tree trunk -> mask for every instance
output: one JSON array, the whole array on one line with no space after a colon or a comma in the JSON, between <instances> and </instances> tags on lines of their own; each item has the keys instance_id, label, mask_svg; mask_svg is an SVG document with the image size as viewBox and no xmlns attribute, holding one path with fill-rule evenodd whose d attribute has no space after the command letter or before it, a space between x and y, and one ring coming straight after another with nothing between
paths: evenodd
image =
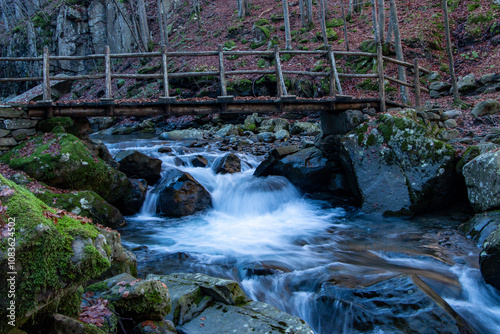
<instances>
[{"instance_id":1,"label":"tree trunk","mask_svg":"<svg viewBox=\"0 0 500 334\"><path fill-rule=\"evenodd\" d=\"M284 21L285 25L285 36L286 44L285 48L286 50L290 50L292 49L291 44L291 35L289 19L289 15L288 0L283 0Z\"/></svg>"},{"instance_id":2,"label":"tree trunk","mask_svg":"<svg viewBox=\"0 0 500 334\"><path fill-rule=\"evenodd\" d=\"M313 20L312 7L312 0L305 0L307 5L307 23L310 28L313 24Z\"/></svg>"},{"instance_id":3,"label":"tree trunk","mask_svg":"<svg viewBox=\"0 0 500 334\"><path fill-rule=\"evenodd\" d=\"M344 34L346 46L346 50L349 51L350 51L347 31L347 22L345 12L344 0L341 0L342 12L343 19L344 23Z\"/></svg>"},{"instance_id":4,"label":"tree trunk","mask_svg":"<svg viewBox=\"0 0 500 334\"><path fill-rule=\"evenodd\" d=\"M389 20L389 25L386 39L386 43L391 43L392 41L393 28L393 24L392 13L390 13Z\"/></svg>"},{"instance_id":5,"label":"tree trunk","mask_svg":"<svg viewBox=\"0 0 500 334\"><path fill-rule=\"evenodd\" d=\"M324 0L318 0L318 4L319 8L318 12L320 23L322 34L323 40L325 47L328 45L328 39L326 30L325 17L325 13Z\"/></svg>"},{"instance_id":6,"label":"tree trunk","mask_svg":"<svg viewBox=\"0 0 500 334\"><path fill-rule=\"evenodd\" d=\"M380 42L378 30L377 17L377 11L376 4L375 0L371 0L372 10L372 18L373 24L374 36L375 44L377 44L377 46Z\"/></svg>"},{"instance_id":7,"label":"tree trunk","mask_svg":"<svg viewBox=\"0 0 500 334\"><path fill-rule=\"evenodd\" d=\"M239 18L243 18L245 15L245 11L246 9L245 4L245 0L237 0L238 6L238 16Z\"/></svg>"},{"instance_id":8,"label":"tree trunk","mask_svg":"<svg viewBox=\"0 0 500 334\"><path fill-rule=\"evenodd\" d=\"M143 44L145 50L148 50L148 44L150 37L149 33L148 22L146 13L145 2L144 0L138 0L137 2L139 18L141 37Z\"/></svg>"},{"instance_id":9,"label":"tree trunk","mask_svg":"<svg viewBox=\"0 0 500 334\"><path fill-rule=\"evenodd\" d=\"M245 8L245 12L246 16L250 16L251 14L251 0L244 0Z\"/></svg>"},{"instance_id":10,"label":"tree trunk","mask_svg":"<svg viewBox=\"0 0 500 334\"><path fill-rule=\"evenodd\" d=\"M304 6L304 0L299 0L300 9L301 17L301 26L304 27L306 26L306 19L305 14L306 12Z\"/></svg>"},{"instance_id":11,"label":"tree trunk","mask_svg":"<svg viewBox=\"0 0 500 334\"><path fill-rule=\"evenodd\" d=\"M404 61L401 42L399 27L398 21L397 10L395 0L390 0L391 14L393 22L393 26L395 42L396 56L398 60ZM401 98L403 103L408 103L408 98L406 86L400 85ZM404 66L398 66L398 76L400 81L406 81L406 75Z\"/></svg>"},{"instance_id":12,"label":"tree trunk","mask_svg":"<svg viewBox=\"0 0 500 334\"><path fill-rule=\"evenodd\" d=\"M446 43L446 50L448 55L449 61L449 68L451 77L453 94L455 103L458 103L460 100L457 84L455 73L454 61L451 46L450 28L447 4L447 0L442 0L442 6L444 14L445 27Z\"/></svg>"},{"instance_id":13,"label":"tree trunk","mask_svg":"<svg viewBox=\"0 0 500 334\"><path fill-rule=\"evenodd\" d=\"M385 13L384 0L378 0L378 17L379 33L379 37L380 43L383 43L384 41L385 27Z\"/></svg>"}]
</instances>

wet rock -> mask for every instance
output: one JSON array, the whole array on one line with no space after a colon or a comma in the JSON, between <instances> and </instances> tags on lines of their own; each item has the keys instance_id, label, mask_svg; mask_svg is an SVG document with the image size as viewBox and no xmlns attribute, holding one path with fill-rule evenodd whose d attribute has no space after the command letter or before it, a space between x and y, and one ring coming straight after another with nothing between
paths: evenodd
<instances>
[{"instance_id":1,"label":"wet rock","mask_svg":"<svg viewBox=\"0 0 500 334\"><path fill-rule=\"evenodd\" d=\"M136 150L122 150L115 156L115 160L119 163L119 170L125 173L129 178L138 179L145 179L150 185L154 185L161 177L161 167L162 161L156 158L152 158Z\"/></svg>"},{"instance_id":2,"label":"wet rock","mask_svg":"<svg viewBox=\"0 0 500 334\"><path fill-rule=\"evenodd\" d=\"M162 147L158 149L158 152L161 153L169 153L173 152L173 149L170 147Z\"/></svg>"},{"instance_id":3,"label":"wet rock","mask_svg":"<svg viewBox=\"0 0 500 334\"><path fill-rule=\"evenodd\" d=\"M175 130L167 132L163 132L159 137L159 139L166 140L177 140L198 139L203 139L204 137L204 131L195 129L187 129L185 130Z\"/></svg>"},{"instance_id":4,"label":"wet rock","mask_svg":"<svg viewBox=\"0 0 500 334\"><path fill-rule=\"evenodd\" d=\"M400 275L366 287L348 288L327 282L322 284L317 301L320 309L331 309L330 314L333 319L339 318L335 321L324 322L320 319L317 328L321 328L326 333L332 333L345 324L345 319L352 319L353 331L365 333L380 331L386 333L406 332L427 333L459 333L456 322L429 297L416 286L409 277ZM347 315L343 312L347 310Z\"/></svg>"},{"instance_id":5,"label":"wet rock","mask_svg":"<svg viewBox=\"0 0 500 334\"><path fill-rule=\"evenodd\" d=\"M326 136L334 134L345 134L353 129L360 124L363 120L363 113L358 110L349 110L340 113L330 112L321 112L321 124L323 135ZM294 131L299 131L295 129Z\"/></svg>"},{"instance_id":6,"label":"wet rock","mask_svg":"<svg viewBox=\"0 0 500 334\"><path fill-rule=\"evenodd\" d=\"M208 160L204 157L201 155L196 155L191 161L192 166L195 167L200 167L202 168L207 166L208 162Z\"/></svg>"},{"instance_id":7,"label":"wet rock","mask_svg":"<svg viewBox=\"0 0 500 334\"><path fill-rule=\"evenodd\" d=\"M241 162L240 158L236 155L232 153L230 153L223 156L223 157L216 160L213 165L213 170L218 174L231 174L241 172Z\"/></svg>"},{"instance_id":8,"label":"wet rock","mask_svg":"<svg viewBox=\"0 0 500 334\"><path fill-rule=\"evenodd\" d=\"M456 166L456 170L459 175L463 175L463 167L474 159L480 155L496 149L500 148L500 145L492 143L481 143L481 144L469 146L466 151L462 155L462 156Z\"/></svg>"},{"instance_id":9,"label":"wet rock","mask_svg":"<svg viewBox=\"0 0 500 334\"><path fill-rule=\"evenodd\" d=\"M497 184L500 184L500 151L494 151L479 155L470 162L465 165L462 169L468 192L469 201L476 212L480 212L497 208L500 208L500 189Z\"/></svg>"},{"instance_id":10,"label":"wet rock","mask_svg":"<svg viewBox=\"0 0 500 334\"><path fill-rule=\"evenodd\" d=\"M275 134L271 132L262 132L257 135L258 140L261 142L267 143L271 143L275 141L276 139Z\"/></svg>"},{"instance_id":11,"label":"wet rock","mask_svg":"<svg viewBox=\"0 0 500 334\"><path fill-rule=\"evenodd\" d=\"M481 273L486 283L490 284L497 289L500 290L500 229L498 226L486 239L483 245L479 260Z\"/></svg>"},{"instance_id":12,"label":"wet rock","mask_svg":"<svg viewBox=\"0 0 500 334\"><path fill-rule=\"evenodd\" d=\"M273 167L273 174L284 176L294 185L304 192L311 192L323 190L327 188L332 172L336 168L326 158L323 154L322 151L315 147L311 147L292 154L288 155L276 162Z\"/></svg>"},{"instance_id":13,"label":"wet rock","mask_svg":"<svg viewBox=\"0 0 500 334\"><path fill-rule=\"evenodd\" d=\"M140 211L145 199L147 190L147 184L146 180L142 179L130 179L131 186L128 192L123 198L121 202L116 204L119 209L123 214L128 215L132 215L137 213Z\"/></svg>"},{"instance_id":14,"label":"wet rock","mask_svg":"<svg viewBox=\"0 0 500 334\"><path fill-rule=\"evenodd\" d=\"M461 225L459 229L461 233L472 239L478 246L482 246L487 237L499 227L500 227L500 211L491 211L493 212L488 212L477 214L471 219L467 222Z\"/></svg>"},{"instance_id":15,"label":"wet rock","mask_svg":"<svg viewBox=\"0 0 500 334\"><path fill-rule=\"evenodd\" d=\"M474 116L480 117L486 115L496 114L496 113L500 112L500 102L497 101L493 99L488 99L490 100L483 101L479 103L475 106L471 112L471 114L476 115Z\"/></svg>"},{"instance_id":16,"label":"wet rock","mask_svg":"<svg viewBox=\"0 0 500 334\"><path fill-rule=\"evenodd\" d=\"M157 213L168 216L179 217L189 215L207 208L211 206L212 202L211 197L207 190L190 175L175 169L171 169L166 172L163 178L153 191L158 197Z\"/></svg>"},{"instance_id":17,"label":"wet rock","mask_svg":"<svg viewBox=\"0 0 500 334\"><path fill-rule=\"evenodd\" d=\"M116 231L104 228L99 228L99 232L104 238L100 237L98 238L99 242L95 242L95 247L99 252L107 257L110 263L110 267L105 272L100 275L98 279L107 279L107 278L122 274L129 274L135 276L137 275L137 262L135 254L122 246L121 239L121 235Z\"/></svg>"},{"instance_id":18,"label":"wet rock","mask_svg":"<svg viewBox=\"0 0 500 334\"><path fill-rule=\"evenodd\" d=\"M365 123L344 137L341 141L340 156L348 177L351 190L362 202L363 211L369 213L392 214L401 214L406 215L426 211L434 207L439 207L450 201L449 195L454 188L455 166L454 152L453 148L433 138L427 130L412 119L384 114L370 127Z\"/></svg>"},{"instance_id":19,"label":"wet rock","mask_svg":"<svg viewBox=\"0 0 500 334\"><path fill-rule=\"evenodd\" d=\"M131 317L138 320L161 320L169 313L171 308L169 291L166 285L157 280L146 279L148 280L137 280L129 282L119 282L109 290L102 294L102 298L109 300L113 305L118 313L124 317Z\"/></svg>"},{"instance_id":20,"label":"wet rock","mask_svg":"<svg viewBox=\"0 0 500 334\"><path fill-rule=\"evenodd\" d=\"M283 129L276 132L275 131L275 136L276 140L288 140L290 137L290 135L288 131Z\"/></svg>"},{"instance_id":21,"label":"wet rock","mask_svg":"<svg viewBox=\"0 0 500 334\"><path fill-rule=\"evenodd\" d=\"M139 324L135 326L133 330L133 334L176 334L177 332L174 325L171 321L167 320L163 320L161 321L146 321Z\"/></svg>"},{"instance_id":22,"label":"wet rock","mask_svg":"<svg viewBox=\"0 0 500 334\"><path fill-rule=\"evenodd\" d=\"M288 145L286 146L281 146L274 149L267 154L265 158L261 163L255 170L254 175L258 177L263 176L271 175L272 174L275 163L282 158L290 154L293 154L299 151L298 146L294 145Z\"/></svg>"}]
</instances>

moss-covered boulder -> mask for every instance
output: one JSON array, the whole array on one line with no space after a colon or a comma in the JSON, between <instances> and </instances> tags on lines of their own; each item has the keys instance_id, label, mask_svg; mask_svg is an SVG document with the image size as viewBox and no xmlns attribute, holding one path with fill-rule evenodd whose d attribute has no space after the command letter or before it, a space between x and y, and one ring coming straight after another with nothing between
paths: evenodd
<instances>
[{"instance_id":1,"label":"moss-covered boulder","mask_svg":"<svg viewBox=\"0 0 500 334\"><path fill-rule=\"evenodd\" d=\"M93 156L85 144L74 135L63 133L58 134L47 133L34 137L19 145L0 157L0 162L8 164L15 169L21 170L37 180L58 188L74 190L93 190L107 201L113 204L123 198L130 190L130 182L124 173L115 170L98 157Z\"/></svg>"},{"instance_id":2,"label":"moss-covered boulder","mask_svg":"<svg viewBox=\"0 0 500 334\"><path fill-rule=\"evenodd\" d=\"M170 296L166 285L158 280L137 280L129 282L119 282L101 296L110 301L114 306L119 314L126 317L131 317L140 320L161 320L171 311Z\"/></svg>"},{"instance_id":3,"label":"moss-covered boulder","mask_svg":"<svg viewBox=\"0 0 500 334\"><path fill-rule=\"evenodd\" d=\"M15 298L0 298L0 333L10 329L9 321L17 325L52 303L72 293L84 282L103 273L111 265L106 252L99 251L99 243L104 244L99 229L81 217L49 207L27 190L6 179L0 175L0 227L2 231L0 239L0 279L4 282L15 281L15 288L11 290L11 285L4 284L0 285L0 296L6 296L14 290ZM11 301L15 301L15 319L6 317L11 313L6 308L11 305ZM15 261L11 260L15 252Z\"/></svg>"},{"instance_id":4,"label":"moss-covered boulder","mask_svg":"<svg viewBox=\"0 0 500 334\"><path fill-rule=\"evenodd\" d=\"M381 115L378 120L368 123L363 123L340 140L340 153L342 162L347 173L351 189L361 200L363 211L371 213L407 215L415 214L450 203L450 194L454 188L455 178L455 152L452 147L433 138L427 129L413 119L414 112L401 112L407 116L385 114Z\"/></svg>"},{"instance_id":5,"label":"moss-covered boulder","mask_svg":"<svg viewBox=\"0 0 500 334\"><path fill-rule=\"evenodd\" d=\"M115 207L108 203L96 193L92 191L82 191L60 192L47 188L42 188L35 191L35 196L41 200L46 204L56 208L62 209L73 213L82 216L92 219L92 223L100 224L104 226L114 228L126 225L125 219L119 210Z\"/></svg>"}]
</instances>

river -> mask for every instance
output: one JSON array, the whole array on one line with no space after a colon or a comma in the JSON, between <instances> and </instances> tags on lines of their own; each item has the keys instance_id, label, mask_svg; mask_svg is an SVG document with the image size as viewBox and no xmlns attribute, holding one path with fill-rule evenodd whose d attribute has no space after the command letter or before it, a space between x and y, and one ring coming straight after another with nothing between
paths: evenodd
<instances>
[{"instance_id":1,"label":"river","mask_svg":"<svg viewBox=\"0 0 500 334\"><path fill-rule=\"evenodd\" d=\"M155 216L155 198L149 192L140 214L127 217L128 225L121 230L123 244L137 254L139 275L150 273L197 272L237 280L250 298L271 304L306 321L316 333L458 333L456 328L445 313L413 284L409 274L416 274L451 305L478 333L500 333L500 293L484 283L478 269L478 247L455 231L460 222L449 217L430 216L411 219L370 217L352 208L331 207L328 203L311 199L303 195L284 178L276 176L255 179L253 172L262 158L238 153L242 161L242 173L216 175L209 166L225 153L209 148L186 148L183 143L144 139L102 138L113 156L123 149L135 149L163 161L162 170L176 168L189 173L209 191L213 200L213 209L180 219ZM204 168L191 167L190 160L199 153L208 159L210 165ZM159 147L171 146L173 153L158 153ZM177 166L180 158L186 166Z\"/></svg>"}]
</instances>

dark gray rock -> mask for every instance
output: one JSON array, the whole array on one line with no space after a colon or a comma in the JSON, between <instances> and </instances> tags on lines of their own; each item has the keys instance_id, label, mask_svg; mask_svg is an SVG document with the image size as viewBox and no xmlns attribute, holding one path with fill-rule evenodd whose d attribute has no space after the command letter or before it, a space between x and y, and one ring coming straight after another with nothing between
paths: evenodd
<instances>
[{"instance_id":1,"label":"dark gray rock","mask_svg":"<svg viewBox=\"0 0 500 334\"><path fill-rule=\"evenodd\" d=\"M429 87L430 90L432 90L440 92L445 91L449 91L452 86L450 83L446 82L433 82Z\"/></svg>"},{"instance_id":2,"label":"dark gray rock","mask_svg":"<svg viewBox=\"0 0 500 334\"><path fill-rule=\"evenodd\" d=\"M479 260L481 273L486 283L487 283L500 290L500 229L498 226L486 239L483 245Z\"/></svg>"},{"instance_id":3,"label":"dark gray rock","mask_svg":"<svg viewBox=\"0 0 500 334\"><path fill-rule=\"evenodd\" d=\"M143 179L130 179L131 186L127 195L123 198L122 202L117 205L121 212L127 215L132 215L137 213L140 211L145 199L147 188L147 181Z\"/></svg>"},{"instance_id":4,"label":"dark gray rock","mask_svg":"<svg viewBox=\"0 0 500 334\"><path fill-rule=\"evenodd\" d=\"M454 149L432 138L427 129L423 127L413 120L405 117L398 117L384 114L370 128L366 123L360 126L342 139L341 144L340 156L348 177L352 192L362 201L362 210L369 213L410 215L441 206L445 203L449 203L449 195L454 188L455 168Z\"/></svg>"},{"instance_id":5,"label":"dark gray rock","mask_svg":"<svg viewBox=\"0 0 500 334\"><path fill-rule=\"evenodd\" d=\"M488 99L490 100L483 101L479 103L475 106L471 112L471 114L472 114L479 117L486 115L495 114L499 112L500 112L500 102L497 101L493 99Z\"/></svg>"},{"instance_id":6,"label":"dark gray rock","mask_svg":"<svg viewBox=\"0 0 500 334\"><path fill-rule=\"evenodd\" d=\"M240 158L236 155L232 153L230 153L216 160L213 165L213 170L218 174L231 174L241 172L241 162Z\"/></svg>"},{"instance_id":7,"label":"dark gray rock","mask_svg":"<svg viewBox=\"0 0 500 334\"><path fill-rule=\"evenodd\" d=\"M192 166L195 167L200 167L202 168L207 166L208 162L208 160L204 157L201 155L196 155L191 161Z\"/></svg>"},{"instance_id":8,"label":"dark gray rock","mask_svg":"<svg viewBox=\"0 0 500 334\"><path fill-rule=\"evenodd\" d=\"M488 212L477 214L471 219L467 222L461 225L459 229L461 233L472 239L478 246L482 246L487 237L499 227L500 227L500 211L491 211L493 212Z\"/></svg>"},{"instance_id":9,"label":"dark gray rock","mask_svg":"<svg viewBox=\"0 0 500 334\"><path fill-rule=\"evenodd\" d=\"M168 216L179 217L194 214L194 213L205 209L211 206L212 202L211 197L207 190L190 175L182 172L176 169L172 169L167 171L160 182L153 191L158 197L157 213Z\"/></svg>"},{"instance_id":10,"label":"dark gray rock","mask_svg":"<svg viewBox=\"0 0 500 334\"><path fill-rule=\"evenodd\" d=\"M133 330L133 334L177 334L177 332L174 325L171 321L167 320L163 320L161 321L146 321L139 324L135 326Z\"/></svg>"},{"instance_id":11,"label":"dark gray rock","mask_svg":"<svg viewBox=\"0 0 500 334\"><path fill-rule=\"evenodd\" d=\"M272 175L274 164L281 159L289 154L293 154L299 151L298 146L294 145L289 145L285 146L281 146L276 148L269 152L259 166L255 169L254 175L258 177Z\"/></svg>"},{"instance_id":12,"label":"dark gray rock","mask_svg":"<svg viewBox=\"0 0 500 334\"><path fill-rule=\"evenodd\" d=\"M258 140L261 142L270 143L274 142L276 138L274 133L270 132L260 132L257 136Z\"/></svg>"},{"instance_id":13,"label":"dark gray rock","mask_svg":"<svg viewBox=\"0 0 500 334\"><path fill-rule=\"evenodd\" d=\"M155 184L161 177L161 167L162 161L156 158L152 158L140 152L133 150L122 150L115 156L115 160L119 163L119 170L125 173L129 178L144 179L151 185Z\"/></svg>"},{"instance_id":14,"label":"dark gray rock","mask_svg":"<svg viewBox=\"0 0 500 334\"><path fill-rule=\"evenodd\" d=\"M464 77L459 80L458 79L457 85L458 91L462 94L470 93L471 92L478 88L478 86L474 74L469 74Z\"/></svg>"},{"instance_id":15,"label":"dark gray rock","mask_svg":"<svg viewBox=\"0 0 500 334\"><path fill-rule=\"evenodd\" d=\"M329 112L327 111L321 112L321 128L324 136L332 135L337 134L345 134L352 130L357 126L363 121L363 113L358 110L346 110L348 111L337 113L339 112Z\"/></svg>"}]
</instances>

